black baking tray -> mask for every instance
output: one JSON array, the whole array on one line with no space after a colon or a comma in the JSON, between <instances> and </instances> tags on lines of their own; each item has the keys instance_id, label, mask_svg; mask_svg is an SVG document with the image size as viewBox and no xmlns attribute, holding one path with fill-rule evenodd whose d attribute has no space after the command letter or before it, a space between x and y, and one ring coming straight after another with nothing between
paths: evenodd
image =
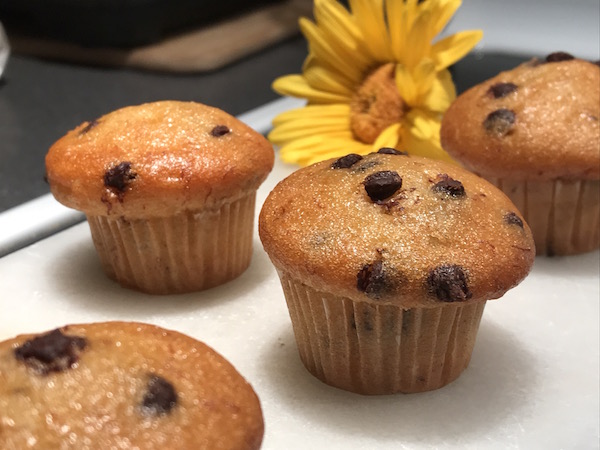
<instances>
[{"instance_id":1,"label":"black baking tray","mask_svg":"<svg viewBox=\"0 0 600 450\"><path fill-rule=\"evenodd\" d=\"M11 31L40 38L49 38L92 47L132 47L150 44L160 40L171 34L236 16L261 6L278 2L283 0L93 0L0 0L0 21Z\"/></svg>"}]
</instances>

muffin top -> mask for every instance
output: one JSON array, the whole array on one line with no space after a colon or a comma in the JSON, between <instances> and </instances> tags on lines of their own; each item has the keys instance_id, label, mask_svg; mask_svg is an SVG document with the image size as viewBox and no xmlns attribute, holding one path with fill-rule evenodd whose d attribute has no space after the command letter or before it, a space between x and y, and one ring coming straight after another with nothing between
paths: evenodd
<instances>
[{"instance_id":1,"label":"muffin top","mask_svg":"<svg viewBox=\"0 0 600 450\"><path fill-rule=\"evenodd\" d=\"M600 68L597 64L577 59L565 53L555 53L548 56L545 61L533 60L496 76L466 91L457 98L444 115L441 131L442 146L455 159L478 174L513 179L543 180L566 179L600 179Z\"/></svg>"},{"instance_id":2,"label":"muffin top","mask_svg":"<svg viewBox=\"0 0 600 450\"><path fill-rule=\"evenodd\" d=\"M251 387L225 359L207 346L185 335L140 323L109 322L69 326L39 335L25 335L0 343L0 438L4 448L27 448L34 442L37 448L51 449L66 448L95 448L192 449L259 449L263 434L263 418L258 398Z\"/></svg>"},{"instance_id":3,"label":"muffin top","mask_svg":"<svg viewBox=\"0 0 600 450\"><path fill-rule=\"evenodd\" d=\"M534 260L535 248L530 230L510 200L490 183L452 164L403 154L392 149L383 149L364 157L353 154L300 169L278 184L265 201L259 219L259 231L264 247L277 269L318 290L332 292L361 301L398 304L404 307L432 307L444 302L472 302L500 297L527 275Z\"/></svg>"},{"instance_id":4,"label":"muffin top","mask_svg":"<svg viewBox=\"0 0 600 450\"><path fill-rule=\"evenodd\" d=\"M274 157L272 146L264 137L230 115L218 109L194 102L163 101L122 108L93 121L83 123L53 144L46 157L47 178L53 195L62 203L91 215L111 215L132 217L165 217L182 211L202 208L217 208L224 202L234 200L250 190L257 189L273 167Z\"/></svg>"}]
</instances>

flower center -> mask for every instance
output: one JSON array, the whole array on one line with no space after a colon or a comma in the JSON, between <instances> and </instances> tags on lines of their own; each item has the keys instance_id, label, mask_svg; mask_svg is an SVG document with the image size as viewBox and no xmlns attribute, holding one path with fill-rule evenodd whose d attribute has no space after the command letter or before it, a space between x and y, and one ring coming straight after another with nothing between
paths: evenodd
<instances>
[{"instance_id":1,"label":"flower center","mask_svg":"<svg viewBox=\"0 0 600 450\"><path fill-rule=\"evenodd\" d=\"M394 64L388 63L377 68L366 77L351 100L350 105L351 109L350 126L355 139L367 144L372 144L383 130L394 123L398 123L407 111L408 107L399 94L395 84L394 75Z\"/></svg>"}]
</instances>

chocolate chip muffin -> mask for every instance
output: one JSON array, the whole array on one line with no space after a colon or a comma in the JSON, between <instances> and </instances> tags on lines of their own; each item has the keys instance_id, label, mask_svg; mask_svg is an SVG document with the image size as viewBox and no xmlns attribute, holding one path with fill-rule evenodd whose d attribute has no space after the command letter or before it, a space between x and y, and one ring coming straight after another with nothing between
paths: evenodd
<instances>
[{"instance_id":1,"label":"chocolate chip muffin","mask_svg":"<svg viewBox=\"0 0 600 450\"><path fill-rule=\"evenodd\" d=\"M260 449L264 426L260 403L252 388L229 362L206 345L180 333L141 323L108 322L67 326L44 334L20 336L0 343L0 440L3 450L31 448L56 449L82 449L137 448L146 450L171 448L176 449Z\"/></svg>"},{"instance_id":2,"label":"chocolate chip muffin","mask_svg":"<svg viewBox=\"0 0 600 450\"><path fill-rule=\"evenodd\" d=\"M259 217L260 238L280 277L301 358L307 369L325 383L360 394L408 393L437 389L456 379L469 362L486 300L499 298L527 275L534 260L535 248L529 228L511 201L490 183L453 164L407 155L392 149L381 149L378 153L362 156L351 154L336 160L328 160L299 170L278 184L268 196Z\"/></svg>"},{"instance_id":3,"label":"chocolate chip muffin","mask_svg":"<svg viewBox=\"0 0 600 450\"><path fill-rule=\"evenodd\" d=\"M486 178L505 192L517 206L532 229L538 254L557 255L575 254L597 249L600 244L600 68L597 64L575 58L567 53L552 53L544 60L533 60L496 76L474 87L460 95L445 113L441 129L441 143L451 156L468 168Z\"/></svg>"},{"instance_id":4,"label":"chocolate chip muffin","mask_svg":"<svg viewBox=\"0 0 600 450\"><path fill-rule=\"evenodd\" d=\"M162 101L123 108L90 122L83 123L60 139L51 147L46 157L47 178L53 195L65 205L85 212L91 229L93 240L106 273L123 285L153 294L179 293L204 289L221 284L241 274L251 262L255 193L274 165L274 154L272 147L264 137L235 118L220 110L193 102Z\"/></svg>"}]
</instances>

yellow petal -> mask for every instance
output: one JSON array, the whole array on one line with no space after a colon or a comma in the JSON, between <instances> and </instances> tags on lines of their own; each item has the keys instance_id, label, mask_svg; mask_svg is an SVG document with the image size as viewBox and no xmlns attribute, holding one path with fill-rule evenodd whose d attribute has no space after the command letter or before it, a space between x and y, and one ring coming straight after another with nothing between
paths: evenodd
<instances>
[{"instance_id":1,"label":"yellow petal","mask_svg":"<svg viewBox=\"0 0 600 450\"><path fill-rule=\"evenodd\" d=\"M320 60L310 51L303 64L302 72L305 73L316 68L326 71L331 77L337 79L340 84L354 91L356 87L362 80L362 75L357 79L352 79L352 76L340 71L331 61L324 61Z\"/></svg>"},{"instance_id":2,"label":"yellow petal","mask_svg":"<svg viewBox=\"0 0 600 450\"><path fill-rule=\"evenodd\" d=\"M381 132L375 141L371 148L373 151L377 151L379 149L383 147L390 147L394 148L398 145L400 137L399 134L401 130L401 123L396 123L389 126Z\"/></svg>"},{"instance_id":3,"label":"yellow petal","mask_svg":"<svg viewBox=\"0 0 600 450\"><path fill-rule=\"evenodd\" d=\"M423 100L430 91L437 76L434 62L428 58L423 58L418 64L414 71L413 76L416 85L417 95L416 104L421 104Z\"/></svg>"},{"instance_id":4,"label":"yellow petal","mask_svg":"<svg viewBox=\"0 0 600 450\"><path fill-rule=\"evenodd\" d=\"M322 62L327 62L330 68L343 73L349 78L357 81L362 78L362 69L355 64L353 60L348 60L344 58L336 52L330 41L328 41L319 28L314 23L307 19L301 18L299 22L300 28L307 40L315 58Z\"/></svg>"},{"instance_id":5,"label":"yellow petal","mask_svg":"<svg viewBox=\"0 0 600 450\"><path fill-rule=\"evenodd\" d=\"M272 122L275 126L284 122L309 117L318 118L341 117L349 117L350 111L350 106L346 104L332 104L328 105L310 105L282 112L274 118Z\"/></svg>"},{"instance_id":6,"label":"yellow petal","mask_svg":"<svg viewBox=\"0 0 600 450\"><path fill-rule=\"evenodd\" d=\"M384 15L383 0L349 0L349 2L353 16L361 32L363 41L368 51L376 61L389 61L392 57L390 48L388 42L388 37L386 23Z\"/></svg>"},{"instance_id":7,"label":"yellow petal","mask_svg":"<svg viewBox=\"0 0 600 450\"><path fill-rule=\"evenodd\" d=\"M365 51L364 47L361 43L361 33L347 9L342 6L337 0L316 0L314 10L315 20L318 26L332 46L334 51L340 53L343 58L354 60L355 64L361 67L367 68L371 66L373 61Z\"/></svg>"},{"instance_id":8,"label":"yellow petal","mask_svg":"<svg viewBox=\"0 0 600 450\"><path fill-rule=\"evenodd\" d=\"M304 71L304 77L309 85L315 89L341 95L349 99L351 98L354 92L351 86L345 85L342 78L333 73L321 66L314 66Z\"/></svg>"},{"instance_id":9,"label":"yellow petal","mask_svg":"<svg viewBox=\"0 0 600 450\"><path fill-rule=\"evenodd\" d=\"M349 153L356 153L364 150L365 145L350 138L346 139L342 139L324 135L316 135L297 140L287 145L282 146L279 151L280 157L284 162L295 163L302 165L312 164L312 163L332 157L345 155Z\"/></svg>"},{"instance_id":10,"label":"yellow petal","mask_svg":"<svg viewBox=\"0 0 600 450\"><path fill-rule=\"evenodd\" d=\"M465 56L479 41L483 35L482 30L473 30L469 31L462 31L436 42L431 49L431 53L432 57L436 63L436 69L441 70L448 67Z\"/></svg>"},{"instance_id":11,"label":"yellow petal","mask_svg":"<svg viewBox=\"0 0 600 450\"><path fill-rule=\"evenodd\" d=\"M409 69L414 68L424 56L428 55L430 50L431 44L427 34L428 26L431 14L426 10L420 13L412 25L406 39L409 44L405 48L405 54L402 61Z\"/></svg>"},{"instance_id":12,"label":"yellow petal","mask_svg":"<svg viewBox=\"0 0 600 450\"><path fill-rule=\"evenodd\" d=\"M388 20L388 25L390 44L392 55L396 60L400 60L404 50L406 41L406 33L409 28L406 23L407 21L407 13L404 0L388 0L386 3L386 16Z\"/></svg>"},{"instance_id":13,"label":"yellow petal","mask_svg":"<svg viewBox=\"0 0 600 450\"><path fill-rule=\"evenodd\" d=\"M323 103L348 103L348 98L342 95L318 90L311 87L301 75L288 75L279 78L274 81L272 86L275 91L282 95L287 95L302 98L306 98L309 102L318 104Z\"/></svg>"},{"instance_id":14,"label":"yellow petal","mask_svg":"<svg viewBox=\"0 0 600 450\"><path fill-rule=\"evenodd\" d=\"M359 39L361 35L359 29L356 25L349 11L337 0L314 0L314 17L320 28L334 28L345 35L350 37L355 40Z\"/></svg>"},{"instance_id":15,"label":"yellow petal","mask_svg":"<svg viewBox=\"0 0 600 450\"><path fill-rule=\"evenodd\" d=\"M448 70L444 70L438 73L437 76L433 82L431 88L427 94L423 99L421 103L421 107L430 111L441 113L445 112L456 97L456 90L450 73Z\"/></svg>"},{"instance_id":16,"label":"yellow petal","mask_svg":"<svg viewBox=\"0 0 600 450\"><path fill-rule=\"evenodd\" d=\"M417 104L418 96L418 89L414 81L411 73L407 69L403 64L397 64L395 72L395 83L399 93L402 98L408 105L412 106Z\"/></svg>"},{"instance_id":17,"label":"yellow petal","mask_svg":"<svg viewBox=\"0 0 600 450\"><path fill-rule=\"evenodd\" d=\"M441 125L441 120L439 117L430 115L423 111L417 110L413 110L409 113L407 118L411 125L406 127L406 131L403 136L403 149L414 155L443 160L448 161L453 161L447 153L441 148L439 133Z\"/></svg>"},{"instance_id":18,"label":"yellow petal","mask_svg":"<svg viewBox=\"0 0 600 450\"><path fill-rule=\"evenodd\" d=\"M442 0L440 1L429 2L432 9L432 18L429 29L431 39L441 32L461 5L461 0Z\"/></svg>"},{"instance_id":19,"label":"yellow petal","mask_svg":"<svg viewBox=\"0 0 600 450\"><path fill-rule=\"evenodd\" d=\"M439 142L439 138L437 141L426 140L422 140L414 136L410 133L406 133L404 142L403 149L414 155L419 156L455 163L456 163L449 155L448 153L443 150Z\"/></svg>"},{"instance_id":20,"label":"yellow petal","mask_svg":"<svg viewBox=\"0 0 600 450\"><path fill-rule=\"evenodd\" d=\"M439 118L437 120L425 111L418 109L413 109L407 114L406 119L409 124L410 133L415 137L421 140L428 140L435 139L437 134L439 134Z\"/></svg>"},{"instance_id":21,"label":"yellow petal","mask_svg":"<svg viewBox=\"0 0 600 450\"><path fill-rule=\"evenodd\" d=\"M349 117L341 117L319 118L317 119L309 117L302 119L298 119L286 122L276 126L269 134L270 139L274 141L288 141L301 138L313 134L320 134L332 132L350 132L350 124Z\"/></svg>"}]
</instances>

